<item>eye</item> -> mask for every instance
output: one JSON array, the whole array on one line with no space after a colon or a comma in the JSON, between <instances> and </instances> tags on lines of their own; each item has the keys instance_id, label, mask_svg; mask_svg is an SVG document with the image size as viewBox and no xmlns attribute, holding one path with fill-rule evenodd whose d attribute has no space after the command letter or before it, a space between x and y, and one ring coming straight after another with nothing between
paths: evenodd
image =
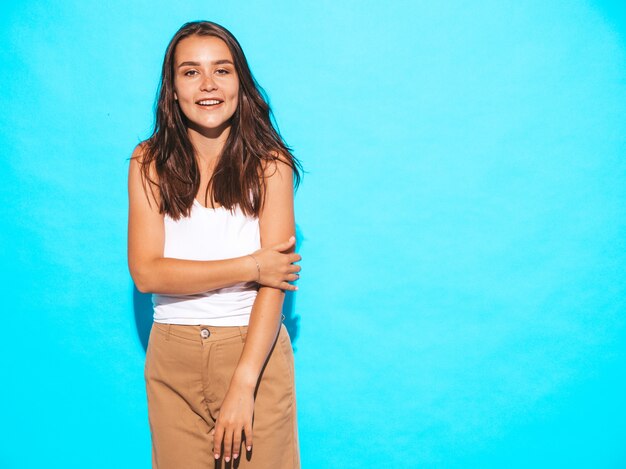
<instances>
[{"instance_id":1,"label":"eye","mask_svg":"<svg viewBox=\"0 0 626 469\"><path fill-rule=\"evenodd\" d=\"M195 70L192 69L187 71L183 74L186 76L192 76L197 73L199 73Z\"/></svg>"},{"instance_id":2,"label":"eye","mask_svg":"<svg viewBox=\"0 0 626 469\"><path fill-rule=\"evenodd\" d=\"M228 70L224 69L219 69L215 71L218 72L218 74L224 75L230 73ZM219 73L221 72L222 72L224 73Z\"/></svg>"}]
</instances>

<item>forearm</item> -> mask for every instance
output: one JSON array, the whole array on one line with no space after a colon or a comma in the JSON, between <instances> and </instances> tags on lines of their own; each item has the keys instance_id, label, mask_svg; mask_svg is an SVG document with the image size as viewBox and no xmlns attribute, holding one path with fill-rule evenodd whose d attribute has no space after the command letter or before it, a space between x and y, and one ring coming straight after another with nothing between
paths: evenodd
<instances>
[{"instance_id":1,"label":"forearm","mask_svg":"<svg viewBox=\"0 0 626 469\"><path fill-rule=\"evenodd\" d=\"M245 344L238 364L231 382L231 386L252 390L256 387L259 376L277 336L281 322L282 308L285 294L282 290L269 287L260 287L251 312Z\"/></svg>"},{"instance_id":2,"label":"forearm","mask_svg":"<svg viewBox=\"0 0 626 469\"><path fill-rule=\"evenodd\" d=\"M249 256L242 256L237 258L209 261L200 261L169 258L160 258L144 262L142 266L131 271L133 279L138 289L143 292L161 294L194 294L226 287L241 282L253 281L257 279L256 262Z\"/></svg>"}]
</instances>

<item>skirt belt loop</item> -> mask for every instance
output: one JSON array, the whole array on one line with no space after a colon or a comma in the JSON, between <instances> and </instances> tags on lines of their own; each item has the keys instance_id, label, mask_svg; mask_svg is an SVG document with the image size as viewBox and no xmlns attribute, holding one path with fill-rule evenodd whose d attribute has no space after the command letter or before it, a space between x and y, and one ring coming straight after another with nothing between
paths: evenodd
<instances>
[{"instance_id":1,"label":"skirt belt loop","mask_svg":"<svg viewBox=\"0 0 626 469\"><path fill-rule=\"evenodd\" d=\"M247 326L238 326L242 341L243 342L245 342L246 334L247 336Z\"/></svg>"}]
</instances>

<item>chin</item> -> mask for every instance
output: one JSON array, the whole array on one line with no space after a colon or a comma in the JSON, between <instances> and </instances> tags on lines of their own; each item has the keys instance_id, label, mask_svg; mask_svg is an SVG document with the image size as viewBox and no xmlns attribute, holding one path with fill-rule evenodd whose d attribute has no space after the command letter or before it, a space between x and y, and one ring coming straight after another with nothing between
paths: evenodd
<instances>
[{"instance_id":1,"label":"chin","mask_svg":"<svg viewBox=\"0 0 626 469\"><path fill-rule=\"evenodd\" d=\"M225 129L225 128L230 127L230 120L223 120L218 122L214 121L195 121L188 124L189 127L193 128L197 131L201 132L212 132Z\"/></svg>"}]
</instances>

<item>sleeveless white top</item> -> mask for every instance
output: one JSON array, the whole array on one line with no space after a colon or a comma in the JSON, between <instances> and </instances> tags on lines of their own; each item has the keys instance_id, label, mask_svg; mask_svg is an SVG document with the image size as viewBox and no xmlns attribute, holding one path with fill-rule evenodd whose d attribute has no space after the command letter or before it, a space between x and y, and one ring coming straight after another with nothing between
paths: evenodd
<instances>
[{"instance_id":1,"label":"sleeveless white top","mask_svg":"<svg viewBox=\"0 0 626 469\"><path fill-rule=\"evenodd\" d=\"M260 236L258 218L247 217L237 205L233 213L224 207L206 208L194 199L190 214L176 221L165 214L164 218L165 236L164 257L192 260L217 260L238 257L254 252L260 248ZM191 295L157 294L152 295L154 309L153 320L160 323L191 325L238 326L248 325L251 310L257 294L258 286L257 282L243 282L228 287Z\"/></svg>"}]
</instances>

